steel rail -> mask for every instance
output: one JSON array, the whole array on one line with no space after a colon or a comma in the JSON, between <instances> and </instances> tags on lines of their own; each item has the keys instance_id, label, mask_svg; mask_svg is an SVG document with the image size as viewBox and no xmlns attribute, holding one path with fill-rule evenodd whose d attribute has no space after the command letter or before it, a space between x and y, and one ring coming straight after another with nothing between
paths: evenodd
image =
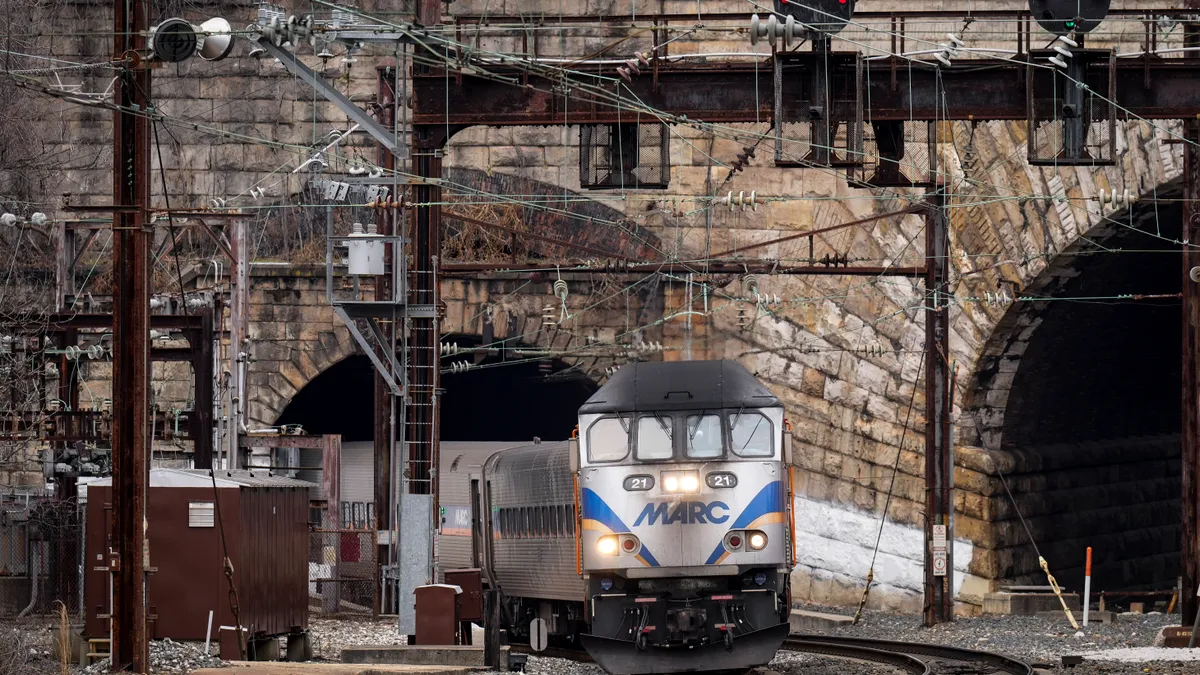
<instances>
[{"instance_id":1,"label":"steel rail","mask_svg":"<svg viewBox=\"0 0 1200 675\"><path fill-rule=\"evenodd\" d=\"M996 653L941 645L867 638L849 637L837 637L805 634L791 636L784 642L783 649L789 649L808 652L807 648L795 649L808 644L829 644L855 648L861 648L934 658L972 663L982 663L999 671L1013 675L1033 675L1034 671L1031 665L1017 659Z\"/></svg>"},{"instance_id":2,"label":"steel rail","mask_svg":"<svg viewBox=\"0 0 1200 675\"><path fill-rule=\"evenodd\" d=\"M784 641L780 651L789 651L823 655L882 664L902 669L915 675L930 675L932 671L927 662L901 651L868 647L846 643L838 638L831 638L827 640L821 636L804 637L792 637Z\"/></svg>"}]
</instances>

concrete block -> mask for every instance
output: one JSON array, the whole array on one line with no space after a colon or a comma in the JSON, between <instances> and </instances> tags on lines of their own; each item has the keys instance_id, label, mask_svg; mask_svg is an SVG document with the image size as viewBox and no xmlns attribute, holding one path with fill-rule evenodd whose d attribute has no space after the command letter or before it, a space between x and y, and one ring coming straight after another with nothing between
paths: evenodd
<instances>
[{"instance_id":1,"label":"concrete block","mask_svg":"<svg viewBox=\"0 0 1200 675\"><path fill-rule=\"evenodd\" d=\"M1057 596L1052 593L1014 593L999 592L986 594L983 601L983 614L1018 615L1036 615L1040 612L1051 612L1056 610L1061 614L1061 605ZM1081 607L1078 594L1074 593L1064 593L1062 597L1066 602L1069 608L1078 615Z\"/></svg>"},{"instance_id":2,"label":"concrete block","mask_svg":"<svg viewBox=\"0 0 1200 675\"><path fill-rule=\"evenodd\" d=\"M1107 624L1113 623L1115 619L1115 613L1110 611L1090 611L1088 617L1089 625L1094 623ZM1060 607L1057 611L1044 611L1038 612L1038 616L1051 619L1062 618L1065 616ZM1082 625L1082 612L1075 612L1075 619Z\"/></svg>"},{"instance_id":3,"label":"concrete block","mask_svg":"<svg viewBox=\"0 0 1200 675\"><path fill-rule=\"evenodd\" d=\"M792 609L789 620L791 633L807 633L828 631L838 627L852 625L854 617L797 609Z\"/></svg>"},{"instance_id":4,"label":"concrete block","mask_svg":"<svg viewBox=\"0 0 1200 675\"><path fill-rule=\"evenodd\" d=\"M453 666L484 666L484 651L482 646L460 646L438 645L436 646L363 646L347 647L342 650L341 659L344 663L367 664L442 665ZM506 663L509 647L501 646L501 661Z\"/></svg>"}]
</instances>

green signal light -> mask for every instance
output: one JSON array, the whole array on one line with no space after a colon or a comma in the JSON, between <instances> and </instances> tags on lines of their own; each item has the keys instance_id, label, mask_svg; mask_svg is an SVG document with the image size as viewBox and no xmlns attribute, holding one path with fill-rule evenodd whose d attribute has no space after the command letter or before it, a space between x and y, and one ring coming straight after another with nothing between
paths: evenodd
<instances>
[{"instance_id":1,"label":"green signal light","mask_svg":"<svg viewBox=\"0 0 1200 675\"><path fill-rule=\"evenodd\" d=\"M1074 28L1075 26L1075 21L1073 20L1069 20L1065 22L1065 26L1068 28Z\"/></svg>"}]
</instances>

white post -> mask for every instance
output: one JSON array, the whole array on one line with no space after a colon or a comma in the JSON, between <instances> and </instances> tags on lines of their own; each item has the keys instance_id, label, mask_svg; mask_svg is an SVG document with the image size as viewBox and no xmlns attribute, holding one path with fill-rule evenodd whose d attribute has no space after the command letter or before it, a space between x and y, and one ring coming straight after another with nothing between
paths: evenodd
<instances>
[{"instance_id":1,"label":"white post","mask_svg":"<svg viewBox=\"0 0 1200 675\"><path fill-rule=\"evenodd\" d=\"M1092 548L1088 547L1086 553L1084 589L1083 608L1083 626L1087 628L1089 619L1090 599L1091 569L1092 555Z\"/></svg>"},{"instance_id":2,"label":"white post","mask_svg":"<svg viewBox=\"0 0 1200 675\"><path fill-rule=\"evenodd\" d=\"M208 614L206 633L205 649L204 651L205 655L210 655L210 650L211 632L213 617L213 610L210 610Z\"/></svg>"}]
</instances>

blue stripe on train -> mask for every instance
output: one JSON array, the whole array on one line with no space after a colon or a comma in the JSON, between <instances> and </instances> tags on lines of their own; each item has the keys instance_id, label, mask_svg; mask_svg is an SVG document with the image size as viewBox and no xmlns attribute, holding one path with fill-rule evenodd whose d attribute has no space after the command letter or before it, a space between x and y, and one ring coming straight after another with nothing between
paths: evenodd
<instances>
[{"instance_id":1,"label":"blue stripe on train","mask_svg":"<svg viewBox=\"0 0 1200 675\"><path fill-rule=\"evenodd\" d=\"M785 490L782 481L774 481L763 487L731 525L729 531L746 527L761 516L780 511L784 509ZM715 564L724 552L724 537L722 541L718 542L712 553L705 563L707 565Z\"/></svg>"},{"instance_id":2,"label":"blue stripe on train","mask_svg":"<svg viewBox=\"0 0 1200 675\"><path fill-rule=\"evenodd\" d=\"M592 519L608 527L611 531L619 533L632 532L630 528L626 526L620 518L599 495L589 488L583 488L581 501L582 519ZM656 559L643 544L640 554L650 566L656 567L660 565Z\"/></svg>"}]
</instances>

